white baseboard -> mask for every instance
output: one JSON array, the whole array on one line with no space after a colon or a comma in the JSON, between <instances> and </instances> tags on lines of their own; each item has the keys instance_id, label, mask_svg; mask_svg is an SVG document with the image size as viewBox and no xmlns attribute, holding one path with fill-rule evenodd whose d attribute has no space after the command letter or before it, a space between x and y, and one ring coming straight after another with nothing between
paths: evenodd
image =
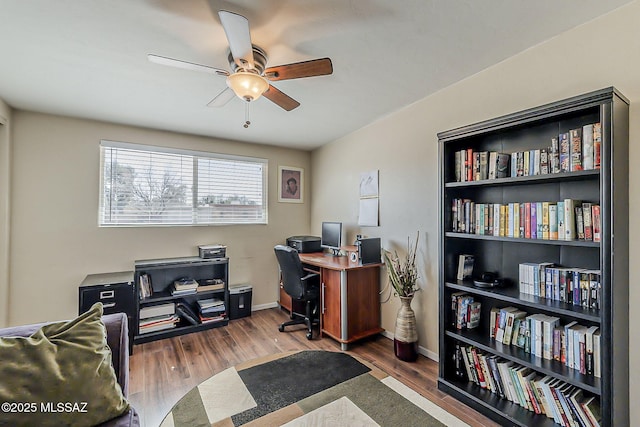
<instances>
[{"instance_id":1,"label":"white baseboard","mask_svg":"<svg viewBox=\"0 0 640 427\"><path fill-rule=\"evenodd\" d=\"M422 346L418 346L418 352L428 358L434 361L438 362L439 360L438 354L429 350ZM275 308L279 307L279 305L276 301L271 303L256 305L252 305L251 311L257 311L266 309ZM382 335L392 340L394 339L394 334L386 330L382 332Z\"/></svg>"},{"instance_id":2,"label":"white baseboard","mask_svg":"<svg viewBox=\"0 0 640 427\"><path fill-rule=\"evenodd\" d=\"M251 310L252 311L258 311L266 309L275 308L279 307L279 305L277 302L273 302L271 303L256 305L252 305Z\"/></svg>"},{"instance_id":3,"label":"white baseboard","mask_svg":"<svg viewBox=\"0 0 640 427\"><path fill-rule=\"evenodd\" d=\"M431 351L422 346L418 346L418 352L424 356L436 362L439 362L439 358L437 353ZM385 331L381 333L383 334L382 335L392 340L394 339L394 334L389 331Z\"/></svg>"}]
</instances>

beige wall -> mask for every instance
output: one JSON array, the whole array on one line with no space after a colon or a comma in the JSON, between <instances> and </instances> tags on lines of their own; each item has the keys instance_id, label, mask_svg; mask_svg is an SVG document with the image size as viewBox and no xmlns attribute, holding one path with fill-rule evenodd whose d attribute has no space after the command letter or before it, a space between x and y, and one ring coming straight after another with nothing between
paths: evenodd
<instances>
[{"instance_id":1,"label":"beige wall","mask_svg":"<svg viewBox=\"0 0 640 427\"><path fill-rule=\"evenodd\" d=\"M254 305L271 304L277 301L277 267L272 247L290 235L308 233L310 212L309 198L302 204L277 203L277 165L297 166L308 170L310 163L309 152L200 137L14 110L12 121L13 145L12 176L9 323L16 324L73 317L78 311L78 286L87 274L114 271L132 270L134 260L154 258L197 255L197 244L227 243L230 260L230 283L252 283ZM99 143L101 139L130 142L259 157L269 159L269 225L124 228L98 228L97 221L99 174Z\"/></svg>"},{"instance_id":2,"label":"beige wall","mask_svg":"<svg viewBox=\"0 0 640 427\"><path fill-rule=\"evenodd\" d=\"M319 222L326 219L340 220L349 225L351 236L356 233L359 173L377 169L380 173L380 227L361 229L364 234L381 237L385 248L401 245L418 230L427 237L422 242L421 284L424 290L413 304L419 320L420 344L432 354L438 350L437 282L438 244L437 204L438 156L437 132L446 130L610 86L615 86L631 100L630 135L630 155L633 160L640 157L640 32L640 1L563 34L439 92L396 113L315 151L312 156L313 194L311 225L316 233ZM640 341L634 338L640 334L640 311L632 309L640 305L640 287L635 286L635 279L640 277L640 263L630 262L630 285L630 353L631 367L640 364ZM640 208L640 170L631 167L630 178L630 211L637 212ZM633 217L630 223L630 258L635 261L640 255L640 229ZM383 305L382 326L392 332L398 301ZM634 369L631 374L630 402L640 401L640 370ZM640 408L631 407L631 419L640 419Z\"/></svg>"},{"instance_id":3,"label":"beige wall","mask_svg":"<svg viewBox=\"0 0 640 427\"><path fill-rule=\"evenodd\" d=\"M4 327L8 324L9 318L8 306L9 300L9 258L10 224L9 208L10 202L10 158L11 154L10 135L11 109L7 104L0 100L0 327Z\"/></svg>"}]
</instances>

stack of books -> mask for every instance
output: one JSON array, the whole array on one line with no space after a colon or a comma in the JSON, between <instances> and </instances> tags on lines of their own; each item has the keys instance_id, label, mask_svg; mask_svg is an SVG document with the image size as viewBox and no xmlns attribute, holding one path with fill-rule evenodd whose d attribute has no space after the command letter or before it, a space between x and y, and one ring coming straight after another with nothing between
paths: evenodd
<instances>
[{"instance_id":1,"label":"stack of books","mask_svg":"<svg viewBox=\"0 0 640 427\"><path fill-rule=\"evenodd\" d=\"M182 295L193 294L197 292L198 285L197 281L191 278L181 278L174 281L172 292L172 295L176 296L177 295Z\"/></svg>"},{"instance_id":2,"label":"stack of books","mask_svg":"<svg viewBox=\"0 0 640 427\"><path fill-rule=\"evenodd\" d=\"M225 286L225 282L221 279L203 279L199 281L199 285L197 288L197 292L201 292L219 290L223 290Z\"/></svg>"},{"instance_id":3,"label":"stack of books","mask_svg":"<svg viewBox=\"0 0 640 427\"><path fill-rule=\"evenodd\" d=\"M202 323L216 322L224 320L226 316L226 308L223 300L215 298L206 299L198 300L198 304L200 315L200 319Z\"/></svg>"},{"instance_id":4,"label":"stack of books","mask_svg":"<svg viewBox=\"0 0 640 427\"><path fill-rule=\"evenodd\" d=\"M175 313L175 305L174 302L151 306L147 306L140 308L139 314L140 318L139 323L139 334L143 334L158 331L174 328L179 320L179 318Z\"/></svg>"}]
</instances>

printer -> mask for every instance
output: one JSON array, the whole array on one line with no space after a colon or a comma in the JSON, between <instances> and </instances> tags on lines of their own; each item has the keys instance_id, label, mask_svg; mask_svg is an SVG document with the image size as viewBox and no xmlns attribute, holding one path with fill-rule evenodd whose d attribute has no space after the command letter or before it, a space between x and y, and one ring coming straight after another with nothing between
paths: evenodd
<instances>
[{"instance_id":1,"label":"printer","mask_svg":"<svg viewBox=\"0 0 640 427\"><path fill-rule=\"evenodd\" d=\"M292 236L286 239L286 245L294 248L300 253L321 252L321 238L314 236Z\"/></svg>"}]
</instances>

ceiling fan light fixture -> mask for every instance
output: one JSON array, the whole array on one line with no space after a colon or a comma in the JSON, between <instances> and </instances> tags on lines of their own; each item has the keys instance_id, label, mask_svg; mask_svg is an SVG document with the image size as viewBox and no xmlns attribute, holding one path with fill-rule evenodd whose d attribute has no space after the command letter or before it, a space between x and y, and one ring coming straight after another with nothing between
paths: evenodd
<instances>
[{"instance_id":1,"label":"ceiling fan light fixture","mask_svg":"<svg viewBox=\"0 0 640 427\"><path fill-rule=\"evenodd\" d=\"M227 84L240 99L249 102L257 100L269 87L269 83L261 76L255 73L244 71L239 71L228 76L226 80Z\"/></svg>"}]
</instances>

